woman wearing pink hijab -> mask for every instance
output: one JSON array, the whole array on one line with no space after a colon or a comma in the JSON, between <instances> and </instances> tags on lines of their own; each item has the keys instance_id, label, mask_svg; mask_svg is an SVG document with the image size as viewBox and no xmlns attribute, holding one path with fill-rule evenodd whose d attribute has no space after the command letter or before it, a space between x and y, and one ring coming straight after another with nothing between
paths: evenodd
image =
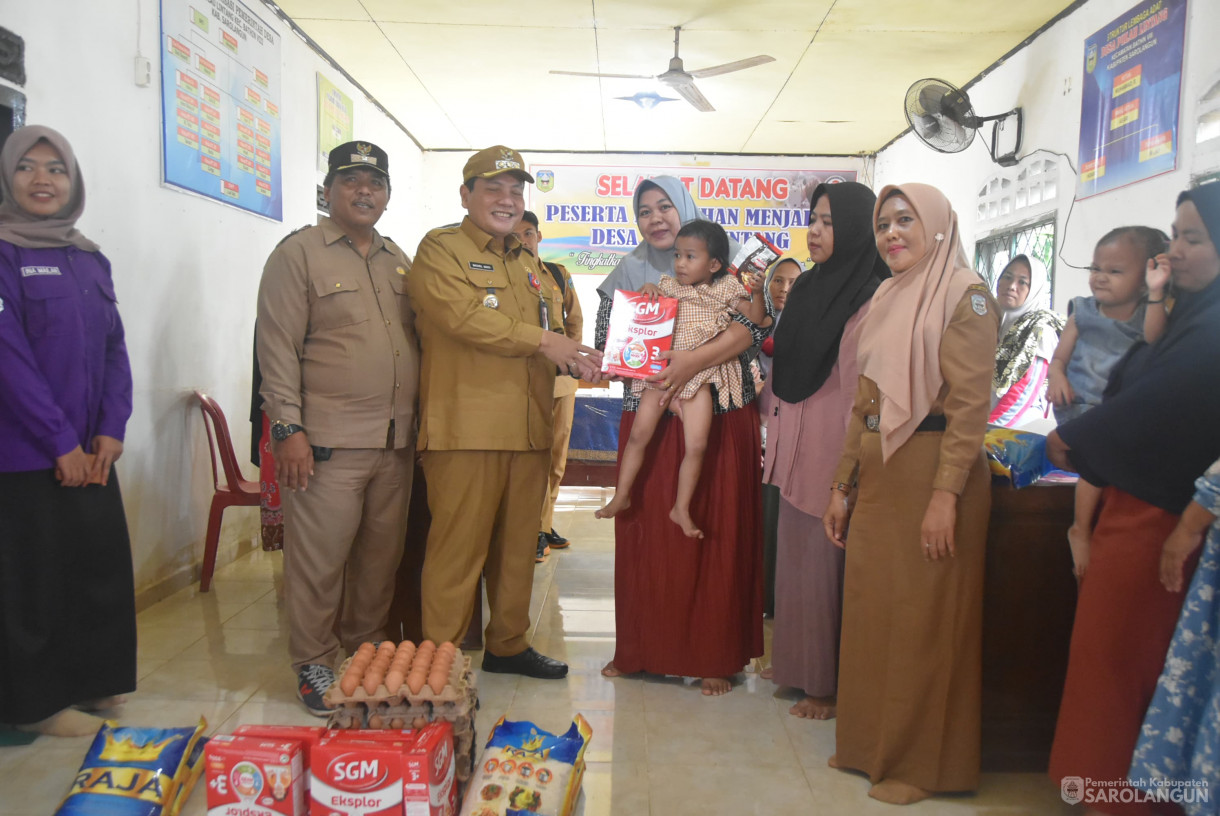
<instances>
[{"instance_id":1,"label":"woman wearing pink hijab","mask_svg":"<svg viewBox=\"0 0 1220 816\"><path fill-rule=\"evenodd\" d=\"M982 599L985 542L990 507L989 476L982 446L990 404L990 388L1000 314L991 293L967 262L960 241L956 216L944 195L929 185L911 184L883 188L872 216L878 251L893 275L879 285L860 327L858 358L860 377L844 448L823 520L828 537L847 549L835 753L830 765L865 772L873 783L869 796L894 804L910 804L939 792L973 790L979 777ZM853 485L858 493L853 511L847 508Z\"/></svg>"}]
</instances>

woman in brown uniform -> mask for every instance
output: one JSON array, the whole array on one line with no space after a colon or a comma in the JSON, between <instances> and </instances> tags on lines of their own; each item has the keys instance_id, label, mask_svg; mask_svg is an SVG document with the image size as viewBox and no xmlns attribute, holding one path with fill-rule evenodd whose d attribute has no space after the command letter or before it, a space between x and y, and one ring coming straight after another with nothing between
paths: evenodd
<instances>
[{"instance_id":1,"label":"woman in brown uniform","mask_svg":"<svg viewBox=\"0 0 1220 816\"><path fill-rule=\"evenodd\" d=\"M884 187L873 214L877 248L894 276L880 285L859 331L859 388L824 522L828 537L847 548L835 755L830 765L865 772L873 783L869 796L895 804L912 803L938 792L972 790L979 778L982 596L985 540L990 507L989 478L982 447L999 321L998 309L987 288L968 264L960 242L956 215L942 193L923 184ZM848 494L854 481L859 492L848 537Z\"/></svg>"}]
</instances>

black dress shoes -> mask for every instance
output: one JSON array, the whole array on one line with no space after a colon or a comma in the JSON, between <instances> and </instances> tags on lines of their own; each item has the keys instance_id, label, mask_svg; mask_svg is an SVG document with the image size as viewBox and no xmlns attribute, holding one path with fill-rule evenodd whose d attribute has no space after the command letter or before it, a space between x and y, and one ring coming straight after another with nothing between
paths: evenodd
<instances>
[{"instance_id":1,"label":"black dress shoes","mask_svg":"<svg viewBox=\"0 0 1220 816\"><path fill-rule=\"evenodd\" d=\"M542 533L551 548L556 549L564 549L570 547L570 541L558 533L553 528L547 533Z\"/></svg>"},{"instance_id":2,"label":"black dress shoes","mask_svg":"<svg viewBox=\"0 0 1220 816\"><path fill-rule=\"evenodd\" d=\"M542 655L530 646L522 652L510 657L499 657L486 650L482 662L482 670L493 673L511 673L541 679L561 679L567 675L569 667L565 663Z\"/></svg>"}]
</instances>

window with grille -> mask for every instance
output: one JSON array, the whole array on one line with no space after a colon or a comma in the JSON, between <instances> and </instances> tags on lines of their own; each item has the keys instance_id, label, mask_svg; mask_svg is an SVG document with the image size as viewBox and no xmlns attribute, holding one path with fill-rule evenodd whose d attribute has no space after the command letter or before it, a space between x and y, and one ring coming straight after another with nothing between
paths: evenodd
<instances>
[{"instance_id":1,"label":"window with grille","mask_svg":"<svg viewBox=\"0 0 1220 816\"><path fill-rule=\"evenodd\" d=\"M1054 295L1055 219L1053 215L1036 223L993 234L976 242L975 251L975 268L994 291L996 281L1010 260L1020 254L1039 259L1048 270L1052 295L1051 309L1055 308Z\"/></svg>"}]
</instances>

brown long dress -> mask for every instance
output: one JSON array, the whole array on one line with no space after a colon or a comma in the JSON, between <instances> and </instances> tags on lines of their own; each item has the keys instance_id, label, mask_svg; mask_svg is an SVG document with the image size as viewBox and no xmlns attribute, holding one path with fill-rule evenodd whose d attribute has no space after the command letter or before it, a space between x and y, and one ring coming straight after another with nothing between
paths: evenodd
<instances>
[{"instance_id":1,"label":"brown long dress","mask_svg":"<svg viewBox=\"0 0 1220 816\"><path fill-rule=\"evenodd\" d=\"M877 414L881 398L875 382L861 375L837 481L850 482L858 467L859 494L848 532L835 756L841 766L866 772L873 782L891 778L930 791L962 791L977 788L980 762L981 646L984 551L990 508L990 479L982 448L999 315L989 297L982 316L971 306L978 287L971 287L959 302L941 340L939 360L944 382L928 415L945 415L946 431L918 431L883 463L880 434L868 430L865 417ZM934 488L949 490L959 495L954 539L957 556L939 561L924 560L920 530Z\"/></svg>"}]
</instances>

